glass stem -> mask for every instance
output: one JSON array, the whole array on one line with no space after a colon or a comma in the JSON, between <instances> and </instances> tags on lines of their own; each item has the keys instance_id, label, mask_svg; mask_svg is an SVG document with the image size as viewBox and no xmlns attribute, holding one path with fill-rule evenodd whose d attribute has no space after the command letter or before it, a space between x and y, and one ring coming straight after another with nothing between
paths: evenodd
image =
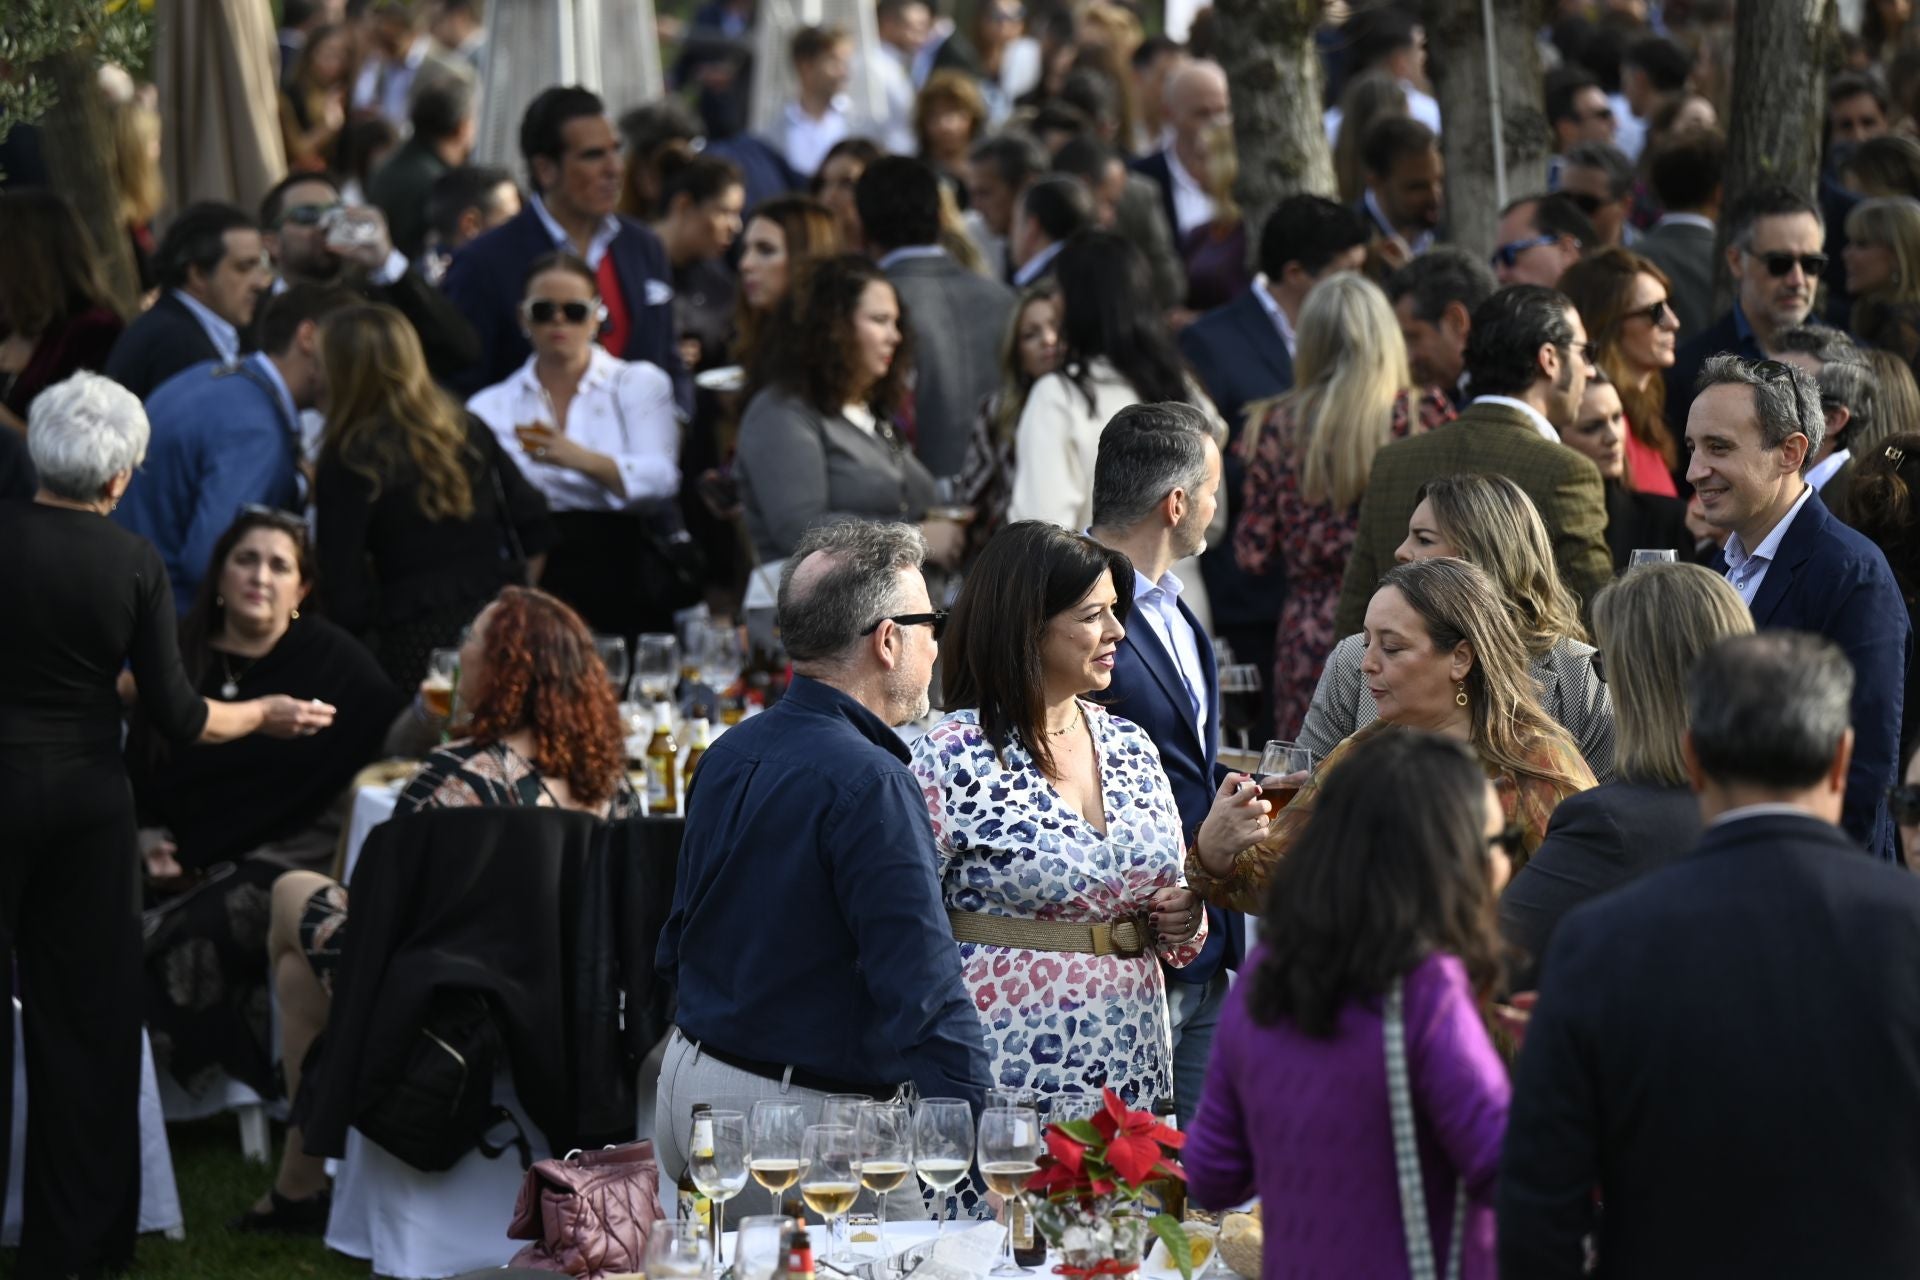
<instances>
[{"instance_id":1,"label":"glass stem","mask_svg":"<svg viewBox=\"0 0 1920 1280\"><path fill-rule=\"evenodd\" d=\"M887 1216L888 1200L887 1193L878 1193L879 1224L878 1231L882 1259L890 1256L887 1239Z\"/></svg>"}]
</instances>

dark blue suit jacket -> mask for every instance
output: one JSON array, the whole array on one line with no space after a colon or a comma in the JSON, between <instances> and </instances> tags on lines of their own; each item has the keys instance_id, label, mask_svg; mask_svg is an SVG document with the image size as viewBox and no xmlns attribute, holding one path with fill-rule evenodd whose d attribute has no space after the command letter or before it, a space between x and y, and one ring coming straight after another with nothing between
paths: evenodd
<instances>
[{"instance_id":1,"label":"dark blue suit jacket","mask_svg":"<svg viewBox=\"0 0 1920 1280\"><path fill-rule=\"evenodd\" d=\"M1793 521L1763 579L1751 609L1757 628L1802 631L1822 635L1839 646L1853 664L1856 678L1851 710L1856 743L1848 776L1843 827L1877 857L1898 862L1898 844L1885 798L1897 775L1905 677L1912 643L1911 626L1904 600L1882 552L1869 539L1835 519L1815 492ZM1725 573L1725 556L1717 554L1712 567Z\"/></svg>"},{"instance_id":2,"label":"dark blue suit jacket","mask_svg":"<svg viewBox=\"0 0 1920 1280\"><path fill-rule=\"evenodd\" d=\"M1126 635L1118 647L1110 686L1099 701L1115 714L1139 726L1154 743L1180 813L1186 841L1190 847L1211 806L1218 783L1220 699L1214 653L1210 638L1183 601L1178 610L1193 630L1207 687L1208 717L1204 742L1195 725L1189 694L1172 657L1136 604L1125 621ZM1223 964L1236 968L1246 945L1242 915L1208 906L1210 940L1195 963L1183 969L1166 971L1176 980L1198 983L1210 980Z\"/></svg>"},{"instance_id":3,"label":"dark blue suit jacket","mask_svg":"<svg viewBox=\"0 0 1920 1280\"><path fill-rule=\"evenodd\" d=\"M1599 1276L1662 1280L1709 1276L1882 1277L1920 1274L1920 1037L1920 879L1860 857L1841 831L1809 815L1758 814L1709 828L1694 852L1566 915L1547 950L1538 1002L1515 1071L1498 1191L1500 1273L1530 1280L1576 1280L1584 1273L1583 1235L1598 1229Z\"/></svg>"},{"instance_id":4,"label":"dark blue suit jacket","mask_svg":"<svg viewBox=\"0 0 1920 1280\"><path fill-rule=\"evenodd\" d=\"M463 247L451 260L442 289L472 324L480 340L480 358L474 366L446 383L463 398L505 379L525 362L532 351L517 317L528 270L536 260L556 249L536 211L530 206L514 218ZM609 247L630 318L629 337L622 358L656 364L671 375L682 409L691 412L692 385L678 355L671 290L672 271L657 236L637 220L621 216L621 230ZM648 300L650 285L657 300Z\"/></svg>"},{"instance_id":5,"label":"dark blue suit jacket","mask_svg":"<svg viewBox=\"0 0 1920 1280\"><path fill-rule=\"evenodd\" d=\"M220 359L220 353L192 312L170 291L163 291L152 307L126 327L112 349L103 373L144 400L162 383L194 365Z\"/></svg>"},{"instance_id":6,"label":"dark blue suit jacket","mask_svg":"<svg viewBox=\"0 0 1920 1280\"><path fill-rule=\"evenodd\" d=\"M1128 164L1131 170L1153 180L1158 186L1166 222L1176 248L1183 244L1178 221L1173 193L1173 181L1165 150L1160 150L1135 159Z\"/></svg>"}]
</instances>

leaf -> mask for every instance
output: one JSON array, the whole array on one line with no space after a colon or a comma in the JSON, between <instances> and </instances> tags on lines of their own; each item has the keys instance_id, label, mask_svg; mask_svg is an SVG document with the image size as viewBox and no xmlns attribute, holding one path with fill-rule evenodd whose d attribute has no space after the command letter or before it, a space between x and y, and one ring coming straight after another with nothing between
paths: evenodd
<instances>
[{"instance_id":1,"label":"leaf","mask_svg":"<svg viewBox=\"0 0 1920 1280\"><path fill-rule=\"evenodd\" d=\"M1107 1152L1107 1160L1116 1174L1129 1185L1137 1187L1149 1177L1161 1158L1160 1145L1148 1137L1123 1134L1110 1141Z\"/></svg>"},{"instance_id":2,"label":"leaf","mask_svg":"<svg viewBox=\"0 0 1920 1280\"><path fill-rule=\"evenodd\" d=\"M1060 1130L1084 1145L1093 1145L1103 1142L1105 1138L1100 1131L1090 1120L1076 1119L1070 1121L1056 1122L1052 1127Z\"/></svg>"},{"instance_id":3,"label":"leaf","mask_svg":"<svg viewBox=\"0 0 1920 1280\"><path fill-rule=\"evenodd\" d=\"M1159 1213L1150 1221L1149 1226L1163 1244L1184 1280L1192 1280L1193 1264L1191 1243L1179 1221L1169 1214Z\"/></svg>"},{"instance_id":4,"label":"leaf","mask_svg":"<svg viewBox=\"0 0 1920 1280\"><path fill-rule=\"evenodd\" d=\"M1077 1176L1081 1172L1087 1144L1075 1140L1072 1136L1061 1131L1056 1125L1048 1129L1045 1135L1045 1141L1048 1152L1058 1163Z\"/></svg>"}]
</instances>

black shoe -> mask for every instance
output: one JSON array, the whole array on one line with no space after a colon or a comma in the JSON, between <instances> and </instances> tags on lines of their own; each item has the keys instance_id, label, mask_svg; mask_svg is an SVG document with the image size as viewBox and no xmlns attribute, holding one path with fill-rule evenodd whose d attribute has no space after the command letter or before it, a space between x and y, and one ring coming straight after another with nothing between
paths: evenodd
<instances>
[{"instance_id":1,"label":"black shoe","mask_svg":"<svg viewBox=\"0 0 1920 1280\"><path fill-rule=\"evenodd\" d=\"M323 1236L330 1212L330 1191L324 1190L301 1200L290 1200L276 1190L270 1190L272 1210L264 1213L251 1209L230 1221L227 1228L238 1232L309 1236Z\"/></svg>"}]
</instances>

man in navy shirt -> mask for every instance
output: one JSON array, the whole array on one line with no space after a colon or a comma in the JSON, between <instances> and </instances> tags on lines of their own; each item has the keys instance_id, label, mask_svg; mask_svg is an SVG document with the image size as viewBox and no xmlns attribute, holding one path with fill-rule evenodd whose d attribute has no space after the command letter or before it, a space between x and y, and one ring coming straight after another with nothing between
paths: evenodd
<instances>
[{"instance_id":1,"label":"man in navy shirt","mask_svg":"<svg viewBox=\"0 0 1920 1280\"><path fill-rule=\"evenodd\" d=\"M660 974L678 988L677 1022L662 1064L653 1135L664 1176L676 1180L684 1163L692 1104L723 1098L738 1106L762 1098L816 1099L838 1092L885 1098L910 1079L923 1097L957 1097L981 1104L990 1064L942 902L931 822L896 726L925 716L942 615L933 611L922 572L925 541L911 526L843 521L806 533L784 566L776 619L796 676L774 708L727 731L705 755L690 791L678 883L656 956Z\"/></svg>"}]
</instances>

